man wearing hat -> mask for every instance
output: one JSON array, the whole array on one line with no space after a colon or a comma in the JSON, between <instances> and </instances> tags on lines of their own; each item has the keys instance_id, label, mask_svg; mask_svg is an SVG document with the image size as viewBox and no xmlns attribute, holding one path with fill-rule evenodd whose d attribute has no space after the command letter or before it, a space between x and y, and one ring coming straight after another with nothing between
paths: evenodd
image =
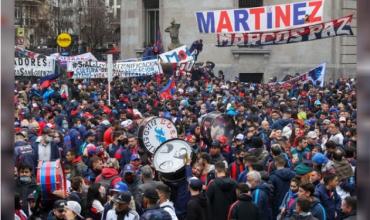
<instances>
[{"instance_id":1,"label":"man wearing hat","mask_svg":"<svg viewBox=\"0 0 370 220\"><path fill-rule=\"evenodd\" d=\"M68 201L66 205L64 206L65 212L65 220L74 220L83 219L85 218L81 216L81 207L79 203L75 201Z\"/></svg>"},{"instance_id":2,"label":"man wearing hat","mask_svg":"<svg viewBox=\"0 0 370 220\"><path fill-rule=\"evenodd\" d=\"M139 193L139 188L140 180L134 168L131 164L126 164L123 169L122 173L121 174L122 178L127 185L129 189L129 190L133 195L135 199L135 201L139 201L140 196Z\"/></svg>"},{"instance_id":3,"label":"man wearing hat","mask_svg":"<svg viewBox=\"0 0 370 220\"><path fill-rule=\"evenodd\" d=\"M135 211L130 209L130 204L132 195L129 191L125 191L114 196L113 200L114 206L115 207L109 210L105 219L108 220L122 220L120 219L127 220L138 220L139 218L139 214Z\"/></svg>"},{"instance_id":4,"label":"man wearing hat","mask_svg":"<svg viewBox=\"0 0 370 220\"><path fill-rule=\"evenodd\" d=\"M47 220L64 220L65 218L65 208L67 205L67 201L65 200L58 200L56 201L55 201L53 209L49 214Z\"/></svg>"},{"instance_id":5,"label":"man wearing hat","mask_svg":"<svg viewBox=\"0 0 370 220\"><path fill-rule=\"evenodd\" d=\"M226 165L227 163L224 157L222 156L221 151L221 144L220 142L216 140L217 141L213 141L210 147L209 152L209 153L211 157L211 164L215 164L220 161L224 161Z\"/></svg>"},{"instance_id":6,"label":"man wearing hat","mask_svg":"<svg viewBox=\"0 0 370 220\"><path fill-rule=\"evenodd\" d=\"M306 136L307 138L307 147L311 150L312 150L314 146L318 143L318 137L316 132L314 131L309 131Z\"/></svg>"},{"instance_id":7,"label":"man wearing hat","mask_svg":"<svg viewBox=\"0 0 370 220\"><path fill-rule=\"evenodd\" d=\"M145 208L145 212L141 215L141 220L155 220L159 219L164 220L170 220L172 219L170 214L166 211L164 209L160 208L158 204L159 196L156 190L157 189L149 188L144 191L143 198L143 207Z\"/></svg>"},{"instance_id":8,"label":"man wearing hat","mask_svg":"<svg viewBox=\"0 0 370 220\"><path fill-rule=\"evenodd\" d=\"M202 186L203 188L202 182L201 180L195 177L193 177L188 180L189 183L188 188L191 194L191 197L187 204L187 214L186 219L189 220L207 220L207 206L208 208L206 195L202 192Z\"/></svg>"}]
</instances>

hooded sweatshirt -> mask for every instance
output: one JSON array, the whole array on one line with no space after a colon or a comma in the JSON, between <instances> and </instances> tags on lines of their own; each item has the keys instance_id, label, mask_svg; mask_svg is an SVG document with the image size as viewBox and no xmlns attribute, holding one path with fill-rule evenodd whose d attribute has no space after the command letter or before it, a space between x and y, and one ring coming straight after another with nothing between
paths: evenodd
<instances>
[{"instance_id":1,"label":"hooded sweatshirt","mask_svg":"<svg viewBox=\"0 0 370 220\"><path fill-rule=\"evenodd\" d=\"M261 220L271 220L272 218L272 212L270 203L271 193L272 191L270 187L267 183L262 183L252 190L252 200L253 202L257 207L259 211L259 216Z\"/></svg>"},{"instance_id":2,"label":"hooded sweatshirt","mask_svg":"<svg viewBox=\"0 0 370 220\"><path fill-rule=\"evenodd\" d=\"M100 175L96 177L95 181L96 183L100 183L104 185L103 182L106 180L110 180L109 186L104 186L107 188L114 186L117 183L121 181L121 177L119 177L118 172L117 170L111 167L106 167L104 168L103 168L101 173Z\"/></svg>"},{"instance_id":3,"label":"hooded sweatshirt","mask_svg":"<svg viewBox=\"0 0 370 220\"><path fill-rule=\"evenodd\" d=\"M289 190L290 184L291 179L295 176L294 172L288 168L282 168L284 169L279 169L272 172L269 178L269 180L272 184L274 186L274 190L272 198L273 214L275 218L279 212L279 207L283 200L285 195Z\"/></svg>"},{"instance_id":4,"label":"hooded sweatshirt","mask_svg":"<svg viewBox=\"0 0 370 220\"><path fill-rule=\"evenodd\" d=\"M257 206L252 202L252 198L250 195L246 194L241 194L236 202L231 205L229 210L228 219L229 220L233 220L252 219L259 219L259 212Z\"/></svg>"},{"instance_id":5,"label":"hooded sweatshirt","mask_svg":"<svg viewBox=\"0 0 370 220\"><path fill-rule=\"evenodd\" d=\"M203 193L198 194L200 195L192 196L190 199L187 205L187 213L186 220L207 220L207 208L208 206L207 202L207 198L205 194Z\"/></svg>"},{"instance_id":6,"label":"hooded sweatshirt","mask_svg":"<svg viewBox=\"0 0 370 220\"><path fill-rule=\"evenodd\" d=\"M219 220L223 220L227 218L228 211L229 207L232 203L236 201L236 187L237 185L235 181L228 177L224 177L220 178L216 178L208 184L207 194L209 201L209 219Z\"/></svg>"}]
</instances>

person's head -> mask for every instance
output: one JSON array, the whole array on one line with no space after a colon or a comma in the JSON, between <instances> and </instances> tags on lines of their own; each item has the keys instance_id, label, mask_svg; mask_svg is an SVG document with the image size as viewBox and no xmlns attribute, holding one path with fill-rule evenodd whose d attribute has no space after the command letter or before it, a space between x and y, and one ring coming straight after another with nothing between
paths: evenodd
<instances>
[{"instance_id":1,"label":"person's head","mask_svg":"<svg viewBox=\"0 0 370 220\"><path fill-rule=\"evenodd\" d=\"M215 165L216 177L222 177L226 176L226 172L227 172L225 163L222 161L218 161Z\"/></svg>"},{"instance_id":2,"label":"person's head","mask_svg":"<svg viewBox=\"0 0 370 220\"><path fill-rule=\"evenodd\" d=\"M87 199L88 205L93 203L92 202L95 200L99 200L97 201L103 202L104 199L106 195L106 190L104 186L99 183L93 183L93 185L92 183L88 189L87 195Z\"/></svg>"},{"instance_id":3,"label":"person's head","mask_svg":"<svg viewBox=\"0 0 370 220\"><path fill-rule=\"evenodd\" d=\"M310 200L304 197L302 198L298 198L296 205L296 212L300 214L301 213L305 213L310 212L311 206L311 204Z\"/></svg>"},{"instance_id":4,"label":"person's head","mask_svg":"<svg viewBox=\"0 0 370 220\"><path fill-rule=\"evenodd\" d=\"M76 157L77 154L76 153L74 150L70 149L71 150L68 150L66 154L66 158L67 162L72 163L72 162Z\"/></svg>"},{"instance_id":5,"label":"person's head","mask_svg":"<svg viewBox=\"0 0 370 220\"><path fill-rule=\"evenodd\" d=\"M236 160L240 161L241 162L242 162L245 155L245 153L244 149L237 149L235 153L235 156Z\"/></svg>"},{"instance_id":6,"label":"person's head","mask_svg":"<svg viewBox=\"0 0 370 220\"><path fill-rule=\"evenodd\" d=\"M247 136L246 134L247 138L248 139L249 139L253 137L257 132L257 130L255 126L250 126L247 131Z\"/></svg>"},{"instance_id":7,"label":"person's head","mask_svg":"<svg viewBox=\"0 0 370 220\"><path fill-rule=\"evenodd\" d=\"M136 137L132 135L128 135L128 147L133 148L137 146L138 145L137 140L137 138Z\"/></svg>"},{"instance_id":8,"label":"person's head","mask_svg":"<svg viewBox=\"0 0 370 220\"><path fill-rule=\"evenodd\" d=\"M96 156L94 156L90 159L91 163L91 167L93 169L91 170L100 171L103 169L103 161L100 157Z\"/></svg>"},{"instance_id":9,"label":"person's head","mask_svg":"<svg viewBox=\"0 0 370 220\"><path fill-rule=\"evenodd\" d=\"M109 168L113 168L117 170L119 170L120 166L118 160L114 158L110 158L105 162L104 167Z\"/></svg>"},{"instance_id":10,"label":"person's head","mask_svg":"<svg viewBox=\"0 0 370 220\"><path fill-rule=\"evenodd\" d=\"M114 196L113 201L116 212L120 213L121 212L128 212L130 208L129 209L129 205L131 201L132 195L129 191L124 191L126 192L122 192Z\"/></svg>"},{"instance_id":11,"label":"person's head","mask_svg":"<svg viewBox=\"0 0 370 220\"><path fill-rule=\"evenodd\" d=\"M299 198L307 197L308 198L312 196L313 196L313 195L315 191L315 186L311 183L304 183L299 186L298 195Z\"/></svg>"},{"instance_id":12,"label":"person's head","mask_svg":"<svg viewBox=\"0 0 370 220\"><path fill-rule=\"evenodd\" d=\"M337 148L334 152L333 157L334 161L335 161L339 162L343 160L344 154L344 152L339 148Z\"/></svg>"},{"instance_id":13,"label":"person's head","mask_svg":"<svg viewBox=\"0 0 370 220\"><path fill-rule=\"evenodd\" d=\"M150 187L144 191L143 196L143 207L146 208L150 207L151 206L156 205L159 199L159 196L156 190L156 189Z\"/></svg>"},{"instance_id":14,"label":"person's head","mask_svg":"<svg viewBox=\"0 0 370 220\"><path fill-rule=\"evenodd\" d=\"M332 190L334 190L337 186L339 182L338 183L338 178L335 174L330 173L326 175L325 175L323 179L325 185L327 189Z\"/></svg>"},{"instance_id":15,"label":"person's head","mask_svg":"<svg viewBox=\"0 0 370 220\"><path fill-rule=\"evenodd\" d=\"M165 184L163 183L159 183L161 184L158 184L156 188L159 198L160 202L164 202L167 201L170 197L171 191L169 187Z\"/></svg>"},{"instance_id":16,"label":"person's head","mask_svg":"<svg viewBox=\"0 0 370 220\"><path fill-rule=\"evenodd\" d=\"M213 141L210 147L209 152L210 155L213 156L219 155L221 151L221 145L219 141Z\"/></svg>"},{"instance_id":17,"label":"person's head","mask_svg":"<svg viewBox=\"0 0 370 220\"><path fill-rule=\"evenodd\" d=\"M346 214L355 213L357 209L357 198L353 196L349 196L347 197L342 201L341 208L342 212Z\"/></svg>"},{"instance_id":18,"label":"person's head","mask_svg":"<svg viewBox=\"0 0 370 220\"><path fill-rule=\"evenodd\" d=\"M80 176L74 176L76 177L71 178L71 186L72 190L79 192L82 190L83 180L84 179Z\"/></svg>"},{"instance_id":19,"label":"person's head","mask_svg":"<svg viewBox=\"0 0 370 220\"><path fill-rule=\"evenodd\" d=\"M335 123L331 123L328 128L329 133L333 135L337 134L338 132L338 127Z\"/></svg>"},{"instance_id":20,"label":"person's head","mask_svg":"<svg viewBox=\"0 0 370 220\"><path fill-rule=\"evenodd\" d=\"M299 188L300 183L300 179L298 177L294 177L290 182L290 189L293 193L297 193Z\"/></svg>"},{"instance_id":21,"label":"person's head","mask_svg":"<svg viewBox=\"0 0 370 220\"><path fill-rule=\"evenodd\" d=\"M211 159L210 155L205 152L203 152L200 154L199 161L199 162L203 167L209 164L210 164L211 160Z\"/></svg>"},{"instance_id":22,"label":"person's head","mask_svg":"<svg viewBox=\"0 0 370 220\"><path fill-rule=\"evenodd\" d=\"M126 164L123 169L123 178L126 183L131 184L135 181L136 173L133 166L130 164Z\"/></svg>"},{"instance_id":23,"label":"person's head","mask_svg":"<svg viewBox=\"0 0 370 220\"><path fill-rule=\"evenodd\" d=\"M281 146L278 144L273 144L271 147L271 153L273 157L279 156L282 152Z\"/></svg>"},{"instance_id":24,"label":"person's head","mask_svg":"<svg viewBox=\"0 0 370 220\"><path fill-rule=\"evenodd\" d=\"M307 145L307 141L305 137L301 136L303 137L298 137L297 140L298 143L297 148L300 150L304 149Z\"/></svg>"},{"instance_id":25,"label":"person's head","mask_svg":"<svg viewBox=\"0 0 370 220\"><path fill-rule=\"evenodd\" d=\"M251 193L250 194L250 189L248 185L249 184L243 183L239 183L237 186L236 193L238 197L242 194L246 194L250 195Z\"/></svg>"},{"instance_id":26,"label":"person's head","mask_svg":"<svg viewBox=\"0 0 370 220\"><path fill-rule=\"evenodd\" d=\"M283 156L279 155L280 156L277 156L274 158L274 162L277 169L280 169L285 167L286 163L286 162Z\"/></svg>"},{"instance_id":27,"label":"person's head","mask_svg":"<svg viewBox=\"0 0 370 220\"><path fill-rule=\"evenodd\" d=\"M318 170L313 170L310 174L309 179L310 183L315 183L321 180L322 176L321 172Z\"/></svg>"},{"instance_id":28,"label":"person's head","mask_svg":"<svg viewBox=\"0 0 370 220\"><path fill-rule=\"evenodd\" d=\"M81 206L78 202L74 201L67 201L67 205L65 207L65 219L68 220L73 220L78 218L84 218L81 215Z\"/></svg>"},{"instance_id":29,"label":"person's head","mask_svg":"<svg viewBox=\"0 0 370 220\"><path fill-rule=\"evenodd\" d=\"M269 122L265 120L263 121L262 121L261 125L262 129L267 130L269 130Z\"/></svg>"},{"instance_id":30,"label":"person's head","mask_svg":"<svg viewBox=\"0 0 370 220\"><path fill-rule=\"evenodd\" d=\"M55 215L56 219L61 220L65 218L65 208L67 205L67 201L65 200L57 200L54 204L53 211L54 217Z\"/></svg>"},{"instance_id":31,"label":"person's head","mask_svg":"<svg viewBox=\"0 0 370 220\"><path fill-rule=\"evenodd\" d=\"M26 164L21 164L18 168L18 173L20 182L24 184L31 183L32 179L32 167L30 165Z\"/></svg>"},{"instance_id":32,"label":"person's head","mask_svg":"<svg viewBox=\"0 0 370 220\"><path fill-rule=\"evenodd\" d=\"M318 137L316 132L314 131L309 131L306 137L307 137L307 140L308 144L315 145L317 143Z\"/></svg>"},{"instance_id":33,"label":"person's head","mask_svg":"<svg viewBox=\"0 0 370 220\"><path fill-rule=\"evenodd\" d=\"M193 177L188 180L189 184L188 187L191 192L195 193L199 192L198 193L202 190L203 185L201 180L200 179L196 177Z\"/></svg>"},{"instance_id":34,"label":"person's head","mask_svg":"<svg viewBox=\"0 0 370 220\"><path fill-rule=\"evenodd\" d=\"M253 189L257 187L261 182L261 174L257 171L250 171L249 173L248 171L247 178L247 183L251 190L252 189Z\"/></svg>"},{"instance_id":35,"label":"person's head","mask_svg":"<svg viewBox=\"0 0 370 220\"><path fill-rule=\"evenodd\" d=\"M141 174L142 180L144 183L148 181L153 180L153 172L152 168L148 165L144 165L146 166L141 167Z\"/></svg>"}]
</instances>

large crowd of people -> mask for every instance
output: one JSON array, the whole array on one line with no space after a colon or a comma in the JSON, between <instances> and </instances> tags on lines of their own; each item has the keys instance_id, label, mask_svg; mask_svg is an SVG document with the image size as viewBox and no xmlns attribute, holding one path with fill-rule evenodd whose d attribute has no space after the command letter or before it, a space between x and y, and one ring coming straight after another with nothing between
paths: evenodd
<instances>
[{"instance_id":1,"label":"large crowd of people","mask_svg":"<svg viewBox=\"0 0 370 220\"><path fill-rule=\"evenodd\" d=\"M323 88L310 83L284 84L256 84L225 80L221 71L216 77L208 68L196 69L193 75L189 73L172 78L176 81L175 93L163 100L159 94L170 77L164 75L113 80L111 87L111 105L108 104L107 81L95 79L76 80L59 78L47 87L41 87L39 83L23 79L16 79L14 100L15 116L14 172L15 188L15 219L32 219L145 220L164 219L173 220L290 219L348 220L356 218L356 86L356 80L348 78L341 78L334 82L327 82ZM175 181L166 180L154 169L152 155L141 145L138 128L142 120L152 116L167 118L173 122L177 129L178 137L188 142L194 154L186 161L185 176ZM67 182L65 192L61 188L47 194L37 183L38 161L55 161L60 159ZM233 139L223 136L212 140L203 136L201 122L203 116L213 111L224 112L224 117L235 122Z\"/></svg>"}]
</instances>

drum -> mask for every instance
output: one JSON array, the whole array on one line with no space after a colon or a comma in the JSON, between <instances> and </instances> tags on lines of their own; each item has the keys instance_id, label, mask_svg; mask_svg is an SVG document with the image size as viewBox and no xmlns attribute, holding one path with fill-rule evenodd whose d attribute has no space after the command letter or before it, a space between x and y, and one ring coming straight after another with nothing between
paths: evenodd
<instances>
[{"instance_id":1,"label":"drum","mask_svg":"<svg viewBox=\"0 0 370 220\"><path fill-rule=\"evenodd\" d=\"M154 167L161 177L161 179L167 182L177 182L186 178L185 167L187 159L191 160L190 159L192 151L191 146L185 141L181 139L173 139L163 143L159 146L155 152L153 162Z\"/></svg>"},{"instance_id":2,"label":"drum","mask_svg":"<svg viewBox=\"0 0 370 220\"><path fill-rule=\"evenodd\" d=\"M55 161L39 161L37 168L37 176L36 180L38 185L40 185L42 197L46 198L52 195L53 192L57 190L62 190L66 194L67 187L66 186L66 181L61 163L59 159Z\"/></svg>"},{"instance_id":3,"label":"drum","mask_svg":"<svg viewBox=\"0 0 370 220\"><path fill-rule=\"evenodd\" d=\"M217 140L220 136L224 136L228 139L228 144L231 144L232 140L234 136L235 128L236 127L234 122L232 118L222 113L218 112L211 112L206 115L203 118L201 122L201 133L204 138L210 143L214 140Z\"/></svg>"},{"instance_id":4,"label":"drum","mask_svg":"<svg viewBox=\"0 0 370 220\"><path fill-rule=\"evenodd\" d=\"M163 143L168 140L172 139L177 138L177 131L175 125L169 120L165 118L155 117L151 117L143 120L140 125L138 132L139 142L143 148L153 154L158 147Z\"/></svg>"}]
</instances>

